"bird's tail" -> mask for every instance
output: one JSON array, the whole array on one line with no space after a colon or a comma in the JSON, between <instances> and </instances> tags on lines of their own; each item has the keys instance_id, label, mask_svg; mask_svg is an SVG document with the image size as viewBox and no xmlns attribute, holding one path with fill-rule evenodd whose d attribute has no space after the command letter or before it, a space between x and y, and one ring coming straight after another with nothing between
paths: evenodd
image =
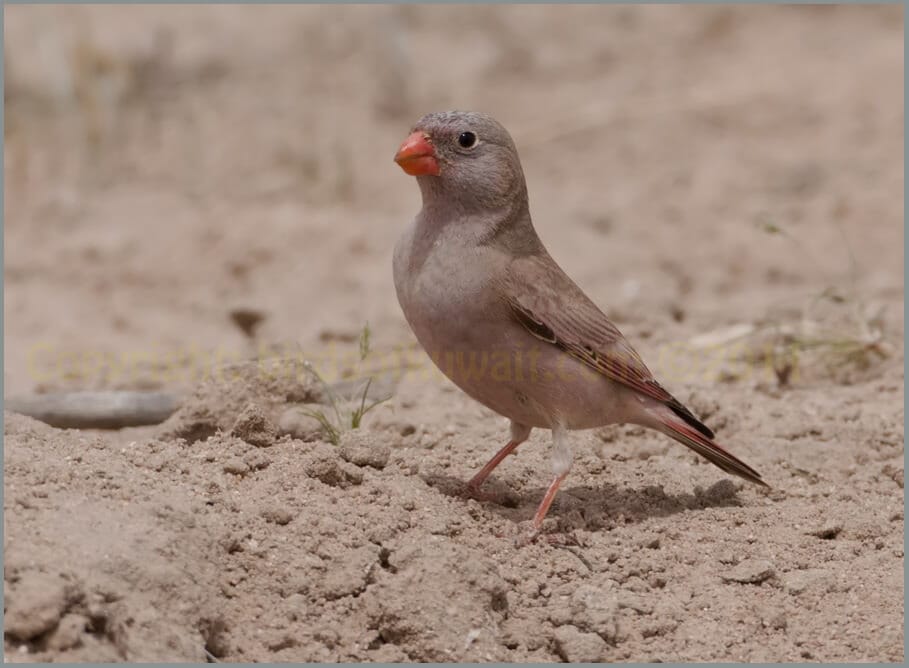
<instances>
[{"instance_id":1,"label":"bird's tail","mask_svg":"<svg viewBox=\"0 0 909 668\"><path fill-rule=\"evenodd\" d=\"M670 418L664 414L659 416L659 424L657 428L665 434L690 448L721 469L751 482L766 487L770 487L762 479L759 473L702 433L680 420L674 415Z\"/></svg>"}]
</instances>

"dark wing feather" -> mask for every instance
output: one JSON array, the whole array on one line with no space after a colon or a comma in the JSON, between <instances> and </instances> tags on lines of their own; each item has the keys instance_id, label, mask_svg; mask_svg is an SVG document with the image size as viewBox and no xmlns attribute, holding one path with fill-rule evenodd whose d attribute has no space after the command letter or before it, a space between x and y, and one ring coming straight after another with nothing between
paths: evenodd
<instances>
[{"instance_id":1,"label":"dark wing feather","mask_svg":"<svg viewBox=\"0 0 909 668\"><path fill-rule=\"evenodd\" d=\"M600 373L662 403L706 437L714 438L713 432L696 418L688 409L657 382L638 354L605 315L555 263L548 255L520 257L511 263L504 295L515 317L531 334L558 347Z\"/></svg>"}]
</instances>

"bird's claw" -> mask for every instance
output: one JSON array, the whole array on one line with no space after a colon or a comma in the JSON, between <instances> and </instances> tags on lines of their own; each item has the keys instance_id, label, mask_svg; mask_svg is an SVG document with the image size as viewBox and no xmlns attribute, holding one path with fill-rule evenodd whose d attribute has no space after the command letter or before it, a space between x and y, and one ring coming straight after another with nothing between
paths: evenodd
<instances>
[{"instance_id":1,"label":"bird's claw","mask_svg":"<svg viewBox=\"0 0 909 668\"><path fill-rule=\"evenodd\" d=\"M554 547L564 547L581 546L580 542L573 532L565 533L543 533L540 527L536 527L532 525L528 528L522 529L515 541L515 546L518 548L525 547L540 540Z\"/></svg>"},{"instance_id":2,"label":"bird's claw","mask_svg":"<svg viewBox=\"0 0 909 668\"><path fill-rule=\"evenodd\" d=\"M532 528L528 530L522 530L516 538L515 543L515 548L523 548L535 542L540 535L540 529Z\"/></svg>"}]
</instances>

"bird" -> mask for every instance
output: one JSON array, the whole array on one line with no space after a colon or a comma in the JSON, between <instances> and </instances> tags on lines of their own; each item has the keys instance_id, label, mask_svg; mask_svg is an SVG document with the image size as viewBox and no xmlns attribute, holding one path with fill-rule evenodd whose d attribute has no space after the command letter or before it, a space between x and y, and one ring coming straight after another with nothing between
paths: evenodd
<instances>
[{"instance_id":1,"label":"bird","mask_svg":"<svg viewBox=\"0 0 909 668\"><path fill-rule=\"evenodd\" d=\"M552 430L552 478L533 516L529 534L537 536L558 490L571 468L574 453L567 432L626 422L656 430L680 442L726 472L767 488L760 474L715 441L714 432L660 384L621 332L555 261L544 246L532 223L526 182L515 143L506 129L490 115L473 111L449 111L426 114L414 125L393 158L406 174L415 177L422 197L422 208L397 241L393 257L394 284L400 307L418 342L446 377L473 399L510 420L510 439L467 484L467 491L482 499L481 486L494 469L529 437L533 428Z\"/></svg>"}]
</instances>

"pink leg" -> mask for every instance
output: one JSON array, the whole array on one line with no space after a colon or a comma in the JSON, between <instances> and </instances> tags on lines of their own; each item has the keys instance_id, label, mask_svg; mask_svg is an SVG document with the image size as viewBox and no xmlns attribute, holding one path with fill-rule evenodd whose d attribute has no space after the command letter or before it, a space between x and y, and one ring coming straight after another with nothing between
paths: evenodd
<instances>
[{"instance_id":1,"label":"pink leg","mask_svg":"<svg viewBox=\"0 0 909 668\"><path fill-rule=\"evenodd\" d=\"M512 440L493 456L491 460L469 481L467 485L470 490L476 492L492 472L507 456L511 454L522 441Z\"/></svg>"},{"instance_id":2,"label":"pink leg","mask_svg":"<svg viewBox=\"0 0 909 668\"><path fill-rule=\"evenodd\" d=\"M512 421L510 426L511 432L511 439L508 444L495 454L491 460L471 479L467 485L468 490L475 496L482 497L479 493L479 489L486 479L499 464L510 454L514 451L517 446L526 441L531 432L531 428L522 424Z\"/></svg>"},{"instance_id":3,"label":"pink leg","mask_svg":"<svg viewBox=\"0 0 909 668\"><path fill-rule=\"evenodd\" d=\"M567 475L568 471L554 477L535 514L533 520L533 528L534 532L539 531L542 524L554 499L560 485Z\"/></svg>"}]
</instances>

